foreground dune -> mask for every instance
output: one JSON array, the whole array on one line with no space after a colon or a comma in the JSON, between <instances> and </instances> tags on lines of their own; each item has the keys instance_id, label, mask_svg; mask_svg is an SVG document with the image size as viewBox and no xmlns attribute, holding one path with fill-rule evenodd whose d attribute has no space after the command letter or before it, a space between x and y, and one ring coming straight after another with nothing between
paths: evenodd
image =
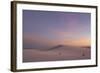
<instances>
[{"instance_id":1,"label":"foreground dune","mask_svg":"<svg viewBox=\"0 0 100 73\"><path fill-rule=\"evenodd\" d=\"M81 48L73 47L75 48L71 47L58 47L60 48L49 50L43 50L29 49L24 49L23 52L23 62L32 62L47 61L51 61L66 60L77 60L86 59L90 59L91 58L90 55L91 57L90 53L91 55L90 50L92 49L88 48Z\"/></svg>"}]
</instances>

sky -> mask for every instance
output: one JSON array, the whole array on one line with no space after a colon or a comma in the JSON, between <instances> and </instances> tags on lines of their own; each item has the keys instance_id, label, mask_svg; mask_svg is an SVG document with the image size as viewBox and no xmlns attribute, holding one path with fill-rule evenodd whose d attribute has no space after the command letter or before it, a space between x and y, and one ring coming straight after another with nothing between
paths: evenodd
<instances>
[{"instance_id":1,"label":"sky","mask_svg":"<svg viewBox=\"0 0 100 73\"><path fill-rule=\"evenodd\" d=\"M44 48L48 48L52 46L58 45L62 45L79 46L90 46L91 38L91 14L89 13L70 12L47 11L31 10L23 10L23 48L31 48L35 49Z\"/></svg>"}]
</instances>

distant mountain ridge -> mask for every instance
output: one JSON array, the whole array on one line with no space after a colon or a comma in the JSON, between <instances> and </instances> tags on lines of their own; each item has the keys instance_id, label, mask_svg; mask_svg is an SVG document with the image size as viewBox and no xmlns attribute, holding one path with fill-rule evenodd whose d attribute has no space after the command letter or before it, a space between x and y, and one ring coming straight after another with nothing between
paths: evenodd
<instances>
[{"instance_id":1,"label":"distant mountain ridge","mask_svg":"<svg viewBox=\"0 0 100 73\"><path fill-rule=\"evenodd\" d=\"M66 45L58 45L56 46L55 46L51 48L50 48L47 50L51 50L63 47Z\"/></svg>"},{"instance_id":2,"label":"distant mountain ridge","mask_svg":"<svg viewBox=\"0 0 100 73\"><path fill-rule=\"evenodd\" d=\"M84 46L81 48L91 48L91 46Z\"/></svg>"},{"instance_id":3,"label":"distant mountain ridge","mask_svg":"<svg viewBox=\"0 0 100 73\"><path fill-rule=\"evenodd\" d=\"M75 48L73 49L84 48L92 48L89 46L80 46L82 47L75 46L63 45L57 45L48 49L44 49L49 51L50 50L63 49L68 49L66 50L71 49Z\"/></svg>"},{"instance_id":4,"label":"distant mountain ridge","mask_svg":"<svg viewBox=\"0 0 100 73\"><path fill-rule=\"evenodd\" d=\"M80 48L89 48L90 49L92 47L88 46L76 46L64 45L60 44L60 45L51 46L51 49L49 46L49 48L37 49L34 50L46 51L57 50L68 50L75 49L73 50L77 49L76 50Z\"/></svg>"}]
</instances>

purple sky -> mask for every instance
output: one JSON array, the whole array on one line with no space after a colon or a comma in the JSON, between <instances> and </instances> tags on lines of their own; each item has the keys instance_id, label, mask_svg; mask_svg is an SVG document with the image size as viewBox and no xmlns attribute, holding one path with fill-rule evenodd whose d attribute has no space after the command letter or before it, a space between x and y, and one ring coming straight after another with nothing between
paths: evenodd
<instances>
[{"instance_id":1,"label":"purple sky","mask_svg":"<svg viewBox=\"0 0 100 73\"><path fill-rule=\"evenodd\" d=\"M89 13L84 13L68 12L64 12L48 11L44 11L28 10L23 10L23 47L26 48L34 48L32 49L37 48L37 49L40 48L47 48L48 46L55 45L63 44L66 45L71 45L71 44L75 46L75 45L78 46L85 46L90 45L90 38L91 22L90 24L91 20L91 14Z\"/></svg>"}]
</instances>

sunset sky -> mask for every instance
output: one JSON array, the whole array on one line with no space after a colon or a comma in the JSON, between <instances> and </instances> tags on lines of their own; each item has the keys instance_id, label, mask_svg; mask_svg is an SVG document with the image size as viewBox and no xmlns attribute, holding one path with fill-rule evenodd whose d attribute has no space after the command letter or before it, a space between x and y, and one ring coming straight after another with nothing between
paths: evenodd
<instances>
[{"instance_id":1,"label":"sunset sky","mask_svg":"<svg viewBox=\"0 0 100 73\"><path fill-rule=\"evenodd\" d=\"M80 46L90 46L91 38L91 14L89 13L84 13L68 12L64 12L48 11L44 11L28 10L23 10L23 48L31 48L35 49L42 48L47 48L51 46L58 45L63 45Z\"/></svg>"}]
</instances>

